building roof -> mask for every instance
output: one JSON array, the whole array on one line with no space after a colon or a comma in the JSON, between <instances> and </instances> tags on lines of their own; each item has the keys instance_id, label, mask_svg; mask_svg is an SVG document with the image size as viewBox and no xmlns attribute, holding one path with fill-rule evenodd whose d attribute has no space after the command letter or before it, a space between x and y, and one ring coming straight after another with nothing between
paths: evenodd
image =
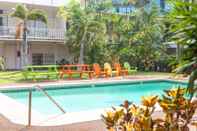
<instances>
[{"instance_id":1,"label":"building roof","mask_svg":"<svg viewBox=\"0 0 197 131\"><path fill-rule=\"evenodd\" d=\"M0 0L0 2L16 3L20 3L31 4L35 5L48 6L55 6L56 7L62 5L66 5L69 0Z\"/></svg>"}]
</instances>

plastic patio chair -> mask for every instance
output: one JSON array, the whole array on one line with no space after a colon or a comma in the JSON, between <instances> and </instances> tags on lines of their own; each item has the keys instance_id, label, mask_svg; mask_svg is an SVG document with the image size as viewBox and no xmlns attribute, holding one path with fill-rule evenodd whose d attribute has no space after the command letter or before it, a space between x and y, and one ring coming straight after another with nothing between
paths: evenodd
<instances>
[{"instance_id":1,"label":"plastic patio chair","mask_svg":"<svg viewBox=\"0 0 197 131\"><path fill-rule=\"evenodd\" d=\"M94 63L93 66L94 76L98 77L102 76L106 77L107 76L107 72L103 71L102 70L99 64L98 63Z\"/></svg>"},{"instance_id":2,"label":"plastic patio chair","mask_svg":"<svg viewBox=\"0 0 197 131\"><path fill-rule=\"evenodd\" d=\"M111 66L109 63L104 63L104 70L106 73L107 77L112 77L112 72L113 74Z\"/></svg>"},{"instance_id":3,"label":"plastic patio chair","mask_svg":"<svg viewBox=\"0 0 197 131\"><path fill-rule=\"evenodd\" d=\"M130 64L127 62L124 63L124 67L127 71L128 69L128 74L135 74L137 71L137 67L133 68L131 68Z\"/></svg>"},{"instance_id":4,"label":"plastic patio chair","mask_svg":"<svg viewBox=\"0 0 197 131\"><path fill-rule=\"evenodd\" d=\"M116 72L115 71L116 75L116 76L120 76L122 75L125 76L123 75L128 75L128 70L126 69L122 69L120 64L119 63L115 63L114 66L114 68Z\"/></svg>"}]
</instances>

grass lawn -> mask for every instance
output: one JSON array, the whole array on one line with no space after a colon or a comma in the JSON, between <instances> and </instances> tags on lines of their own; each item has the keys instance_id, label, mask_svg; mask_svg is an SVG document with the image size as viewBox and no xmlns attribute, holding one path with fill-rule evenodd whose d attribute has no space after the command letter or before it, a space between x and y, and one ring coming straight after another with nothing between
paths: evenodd
<instances>
[{"instance_id":1,"label":"grass lawn","mask_svg":"<svg viewBox=\"0 0 197 131\"><path fill-rule=\"evenodd\" d=\"M24 75L23 77L22 71L0 71L0 84L16 83L27 82L32 82L32 80L25 80ZM75 74L74 73L73 78L80 78L79 74ZM84 74L83 77L83 79L87 79L88 77L88 75ZM63 77L66 79L69 77L66 75ZM40 81L46 80L47 79L43 79L39 78ZM53 79L56 80L56 78Z\"/></svg>"},{"instance_id":2,"label":"grass lawn","mask_svg":"<svg viewBox=\"0 0 197 131\"><path fill-rule=\"evenodd\" d=\"M23 80L24 80L24 78L21 71L8 71L2 72L1 70L0 75L0 84L9 83L14 83L19 82Z\"/></svg>"},{"instance_id":3,"label":"grass lawn","mask_svg":"<svg viewBox=\"0 0 197 131\"><path fill-rule=\"evenodd\" d=\"M138 72L134 75L146 75L144 76L151 75L173 75L173 73L159 72Z\"/></svg>"},{"instance_id":4,"label":"grass lawn","mask_svg":"<svg viewBox=\"0 0 197 131\"><path fill-rule=\"evenodd\" d=\"M25 81L21 71L8 71L2 72L1 70L0 75L0 84L16 83L27 82L29 82L29 80L27 81L26 79ZM172 75L172 73L155 72L138 72L134 75L146 75L144 76L149 75ZM79 78L79 75L77 74L72 77L76 78ZM86 79L88 76L83 75L85 76L82 78ZM65 76L65 79L67 79L67 76Z\"/></svg>"}]
</instances>

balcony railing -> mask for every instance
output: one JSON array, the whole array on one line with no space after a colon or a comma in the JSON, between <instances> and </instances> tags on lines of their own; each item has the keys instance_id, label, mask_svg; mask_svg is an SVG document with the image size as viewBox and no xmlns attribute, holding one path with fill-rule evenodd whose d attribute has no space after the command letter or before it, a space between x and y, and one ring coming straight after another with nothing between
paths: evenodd
<instances>
[{"instance_id":1,"label":"balcony railing","mask_svg":"<svg viewBox=\"0 0 197 131\"><path fill-rule=\"evenodd\" d=\"M65 32L62 28L62 30L58 29L42 28L28 28L28 34L27 36L29 40L57 40L62 41L64 40ZM5 39L15 39L16 35L16 27L6 26L0 26L0 39L4 38ZM19 37L22 38L22 37L23 36Z\"/></svg>"}]
</instances>

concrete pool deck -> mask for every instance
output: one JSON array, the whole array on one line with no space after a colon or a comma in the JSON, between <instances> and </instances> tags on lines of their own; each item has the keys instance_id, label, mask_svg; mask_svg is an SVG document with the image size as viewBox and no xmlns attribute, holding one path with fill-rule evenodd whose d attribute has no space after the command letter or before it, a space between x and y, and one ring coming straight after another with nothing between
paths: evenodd
<instances>
[{"instance_id":1,"label":"concrete pool deck","mask_svg":"<svg viewBox=\"0 0 197 131\"><path fill-rule=\"evenodd\" d=\"M162 80L166 79L171 80L182 81L186 81L187 79L188 78L182 79L175 79L173 78L169 75L153 75L155 76L149 75L145 75L147 76L133 76L119 77L107 78L103 78L87 80L73 79L75 80L62 80L52 81L36 82L20 83L2 84L0 82L0 89L18 89L23 88L32 87L37 85L42 86L65 85L79 84L83 84L92 83L92 84L99 83L112 83L118 81L116 82L132 81L136 81L153 80L158 79Z\"/></svg>"},{"instance_id":2,"label":"concrete pool deck","mask_svg":"<svg viewBox=\"0 0 197 131\"><path fill-rule=\"evenodd\" d=\"M59 127L63 127L62 129L67 126L72 125L76 123L92 123L93 122L96 127L95 121L96 123L98 122L103 127L98 126L98 131L100 131L99 128L103 129L101 130L103 131L104 127L103 123L100 121L101 117L100 116L104 111L103 109L99 109L97 110L92 110L79 112L75 112L67 113L62 115L50 116L52 117L47 116L47 117L43 115L38 112L33 110L33 115L32 124L36 126L33 127L38 128L40 127L38 126L45 126L47 129L47 126ZM126 77L120 77L104 79L83 80L69 80L53 82L32 83L13 84L5 85L1 85L0 89L15 89L28 88L36 85L45 86L61 85L84 84L105 83L124 82L152 80L174 80L169 78L171 77L169 76L149 76L137 77L130 76ZM0 97L1 101L0 106L3 109L0 109L0 114L1 114L6 117L9 121L9 122L14 123L20 124L19 128L20 127L25 127L21 125L26 125L27 123L27 107L24 105L12 99L1 94ZM41 129L42 128L44 131L44 127L39 128ZM0 131L1 131L1 124L0 126ZM88 130L83 130L86 131L90 131ZM81 125L83 128L83 124ZM69 130L71 131L75 130L73 129L74 130ZM15 107L14 109L12 108Z\"/></svg>"},{"instance_id":3,"label":"concrete pool deck","mask_svg":"<svg viewBox=\"0 0 197 131\"><path fill-rule=\"evenodd\" d=\"M16 124L11 122L5 117L1 115L0 116L0 131L106 131L106 129L104 123L100 120L84 122L73 124L57 126L33 126L30 128L27 127L23 125Z\"/></svg>"}]
</instances>

